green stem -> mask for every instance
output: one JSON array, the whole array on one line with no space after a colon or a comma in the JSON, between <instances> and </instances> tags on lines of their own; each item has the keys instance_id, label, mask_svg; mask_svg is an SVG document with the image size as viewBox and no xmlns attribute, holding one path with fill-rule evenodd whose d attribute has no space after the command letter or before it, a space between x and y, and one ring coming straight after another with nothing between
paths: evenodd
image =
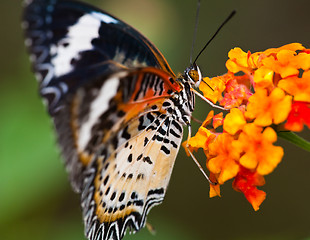
<instances>
[{"instance_id":1,"label":"green stem","mask_svg":"<svg viewBox=\"0 0 310 240\"><path fill-rule=\"evenodd\" d=\"M305 150L310 152L310 142L309 142L303 138L292 132L288 131L279 131L281 132L277 132L277 135L282 138L288 141Z\"/></svg>"}]
</instances>

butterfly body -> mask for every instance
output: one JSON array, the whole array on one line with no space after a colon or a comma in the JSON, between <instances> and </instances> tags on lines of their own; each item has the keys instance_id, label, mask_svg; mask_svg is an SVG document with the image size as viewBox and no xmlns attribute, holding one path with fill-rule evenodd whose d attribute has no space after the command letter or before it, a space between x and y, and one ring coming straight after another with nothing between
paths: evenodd
<instances>
[{"instance_id":1,"label":"butterfly body","mask_svg":"<svg viewBox=\"0 0 310 240\"><path fill-rule=\"evenodd\" d=\"M194 109L195 100L192 88L197 82L191 79L191 73L201 73L194 67L186 70L182 76L177 79L158 49L138 32L120 20L100 10L80 2L53 0L31 0L26 5L24 19L26 41L40 85L40 93L47 105L48 110L53 120L73 189L80 194L87 239L122 239L128 228L135 232L145 225L146 217L151 207L160 204L163 200L183 134L183 126L190 124L191 113Z\"/></svg>"}]
</instances>

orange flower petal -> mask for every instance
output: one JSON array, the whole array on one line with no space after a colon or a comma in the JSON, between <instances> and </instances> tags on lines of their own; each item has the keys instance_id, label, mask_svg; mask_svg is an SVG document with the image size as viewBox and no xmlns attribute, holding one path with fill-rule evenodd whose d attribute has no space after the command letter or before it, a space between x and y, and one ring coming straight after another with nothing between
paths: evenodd
<instances>
[{"instance_id":1,"label":"orange flower petal","mask_svg":"<svg viewBox=\"0 0 310 240\"><path fill-rule=\"evenodd\" d=\"M241 156L239 161L242 166L248 169L255 170L261 175L265 175L271 173L281 160L283 156L283 149L280 147L272 145L277 139L277 135L273 129L269 127L262 131L263 127L259 127L252 123L245 126L243 130L240 134L239 138L232 143L233 149L238 152Z\"/></svg>"},{"instance_id":2,"label":"orange flower petal","mask_svg":"<svg viewBox=\"0 0 310 240\"><path fill-rule=\"evenodd\" d=\"M273 81L274 71L273 71L268 68L264 66L255 71L254 76L254 82L256 83L256 87L267 88L271 86L273 86Z\"/></svg>"},{"instance_id":3,"label":"orange flower petal","mask_svg":"<svg viewBox=\"0 0 310 240\"><path fill-rule=\"evenodd\" d=\"M249 102L247 107L247 111L245 112L245 116L250 119L255 119L254 123L260 126L267 126L273 123L278 124L286 120L291 109L291 96L286 96L282 89L278 88L274 89L268 97L267 93L267 89L259 89L249 98Z\"/></svg>"},{"instance_id":4,"label":"orange flower petal","mask_svg":"<svg viewBox=\"0 0 310 240\"><path fill-rule=\"evenodd\" d=\"M215 129L220 126L223 125L223 112L219 112L221 113L215 115L213 118L213 128Z\"/></svg>"},{"instance_id":5,"label":"orange flower petal","mask_svg":"<svg viewBox=\"0 0 310 240\"><path fill-rule=\"evenodd\" d=\"M294 100L297 101L310 101L310 71L305 71L302 76L301 78L300 78L296 76L286 78L279 81L278 86L278 87L283 89L284 90L289 94L294 96Z\"/></svg>"},{"instance_id":6,"label":"orange flower petal","mask_svg":"<svg viewBox=\"0 0 310 240\"><path fill-rule=\"evenodd\" d=\"M219 175L218 180L217 180L219 184L223 184L226 181L234 177L237 173L239 169L239 166L236 161L239 157L238 153L232 149L232 145L233 137L226 133L222 133L213 142L209 144L208 158L207 167L209 170L211 172Z\"/></svg>"},{"instance_id":7,"label":"orange flower petal","mask_svg":"<svg viewBox=\"0 0 310 240\"><path fill-rule=\"evenodd\" d=\"M214 112L212 109L208 114L206 118L202 124L201 126L205 127L210 124L211 124L214 114Z\"/></svg>"},{"instance_id":8,"label":"orange flower petal","mask_svg":"<svg viewBox=\"0 0 310 240\"><path fill-rule=\"evenodd\" d=\"M214 103L221 100L222 98L222 93L225 89L225 83L224 83L222 78L220 77L215 77L211 79L205 77L199 86L199 90L202 91L203 95Z\"/></svg>"},{"instance_id":9,"label":"orange flower petal","mask_svg":"<svg viewBox=\"0 0 310 240\"><path fill-rule=\"evenodd\" d=\"M248 64L250 68L255 69L260 68L262 64L261 65L261 60L267 56L261 52L257 52L255 53L254 53L248 56Z\"/></svg>"},{"instance_id":10,"label":"orange flower petal","mask_svg":"<svg viewBox=\"0 0 310 240\"><path fill-rule=\"evenodd\" d=\"M280 74L282 78L283 78L294 75L298 75L299 71L299 69L303 69L305 70L309 69L310 65L310 54L304 53L300 53L298 54L294 51L284 49L279 51L276 55L277 56L271 55L262 61L263 65L273 71Z\"/></svg>"},{"instance_id":11,"label":"orange flower petal","mask_svg":"<svg viewBox=\"0 0 310 240\"><path fill-rule=\"evenodd\" d=\"M224 120L224 122L223 127L225 131L232 135L236 134L239 130L241 130L246 123L246 121L244 117L242 112L237 108L234 108L229 111L231 112L227 114Z\"/></svg>"},{"instance_id":12,"label":"orange flower petal","mask_svg":"<svg viewBox=\"0 0 310 240\"><path fill-rule=\"evenodd\" d=\"M272 108L273 122L276 124L280 124L280 123L285 121L286 120L291 109L292 99L292 97L290 96L286 96L282 89L278 88L276 88L271 92L270 97L270 99L272 104Z\"/></svg>"},{"instance_id":13,"label":"orange flower petal","mask_svg":"<svg viewBox=\"0 0 310 240\"><path fill-rule=\"evenodd\" d=\"M268 110L270 109L267 95L267 91L268 90L259 88L260 89L257 89L256 93L252 95L249 99L249 102L247 107L247 111L245 112L245 116L250 119L255 119L256 123L259 125L263 126L267 126L271 124L272 122L271 114Z\"/></svg>"},{"instance_id":14,"label":"orange flower petal","mask_svg":"<svg viewBox=\"0 0 310 240\"><path fill-rule=\"evenodd\" d=\"M215 184L217 185L210 184L209 197L211 198L217 196L221 197L220 192L220 184ZM213 182L217 182L217 178L215 174L211 173L210 172L209 179Z\"/></svg>"},{"instance_id":15,"label":"orange flower petal","mask_svg":"<svg viewBox=\"0 0 310 240\"><path fill-rule=\"evenodd\" d=\"M229 51L228 55L229 59L233 60L237 64L242 67L248 67L248 61L247 63L248 56L249 55L240 48L236 47L235 48Z\"/></svg>"},{"instance_id":16,"label":"orange flower petal","mask_svg":"<svg viewBox=\"0 0 310 240\"><path fill-rule=\"evenodd\" d=\"M200 127L197 132L196 135L189 139L188 144L191 147L195 149L201 148L207 150L209 142L213 140L214 139L216 135L214 133L207 129L203 127Z\"/></svg>"},{"instance_id":17,"label":"orange flower petal","mask_svg":"<svg viewBox=\"0 0 310 240\"><path fill-rule=\"evenodd\" d=\"M288 50L296 52L297 51L303 50L306 48L301 45L303 44L297 43L290 43L292 44L287 44L278 48L272 48L268 49L265 51L263 53L268 56L271 54L275 54L282 50Z\"/></svg>"}]
</instances>

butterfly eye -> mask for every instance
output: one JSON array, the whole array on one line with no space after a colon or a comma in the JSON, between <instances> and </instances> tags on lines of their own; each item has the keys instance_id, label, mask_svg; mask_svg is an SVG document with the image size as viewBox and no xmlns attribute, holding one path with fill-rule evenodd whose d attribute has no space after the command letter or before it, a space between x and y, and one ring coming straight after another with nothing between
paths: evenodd
<instances>
[{"instance_id":1,"label":"butterfly eye","mask_svg":"<svg viewBox=\"0 0 310 240\"><path fill-rule=\"evenodd\" d=\"M194 83L195 87L199 87L200 83L202 79L202 75L200 70L198 66L195 63L195 65L191 67L192 68L188 71L188 75L190 78Z\"/></svg>"},{"instance_id":2,"label":"butterfly eye","mask_svg":"<svg viewBox=\"0 0 310 240\"><path fill-rule=\"evenodd\" d=\"M199 81L200 79L200 78L199 74L197 70L192 69L192 70L189 71L189 75L190 77L195 83Z\"/></svg>"}]
</instances>

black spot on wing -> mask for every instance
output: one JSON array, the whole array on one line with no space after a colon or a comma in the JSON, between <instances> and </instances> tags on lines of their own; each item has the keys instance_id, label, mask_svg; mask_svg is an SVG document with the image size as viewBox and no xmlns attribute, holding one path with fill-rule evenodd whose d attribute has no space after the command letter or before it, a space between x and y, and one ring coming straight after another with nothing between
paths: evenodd
<instances>
[{"instance_id":1,"label":"black spot on wing","mask_svg":"<svg viewBox=\"0 0 310 240\"><path fill-rule=\"evenodd\" d=\"M164 189L162 188L157 188L159 189L155 189L149 190L149 191L147 195L147 196L156 195L162 195L164 193Z\"/></svg>"},{"instance_id":2,"label":"black spot on wing","mask_svg":"<svg viewBox=\"0 0 310 240\"><path fill-rule=\"evenodd\" d=\"M108 174L104 180L103 184L106 185L109 179L109 175Z\"/></svg>"},{"instance_id":3,"label":"black spot on wing","mask_svg":"<svg viewBox=\"0 0 310 240\"><path fill-rule=\"evenodd\" d=\"M136 192L132 192L131 196L131 200L132 198L133 200L137 198L138 197Z\"/></svg>"},{"instance_id":4,"label":"black spot on wing","mask_svg":"<svg viewBox=\"0 0 310 240\"><path fill-rule=\"evenodd\" d=\"M165 154L169 155L170 154L170 150L164 145L162 145L160 150L162 150Z\"/></svg>"},{"instance_id":5,"label":"black spot on wing","mask_svg":"<svg viewBox=\"0 0 310 240\"><path fill-rule=\"evenodd\" d=\"M114 200L116 196L116 192L114 191L110 198L111 202L112 201Z\"/></svg>"},{"instance_id":6,"label":"black spot on wing","mask_svg":"<svg viewBox=\"0 0 310 240\"><path fill-rule=\"evenodd\" d=\"M142 179L144 179L144 174L140 173L137 175L137 180Z\"/></svg>"},{"instance_id":7,"label":"black spot on wing","mask_svg":"<svg viewBox=\"0 0 310 240\"><path fill-rule=\"evenodd\" d=\"M152 122L156 119L155 118L151 113L147 113L147 115L146 116L149 121Z\"/></svg>"},{"instance_id":8,"label":"black spot on wing","mask_svg":"<svg viewBox=\"0 0 310 240\"><path fill-rule=\"evenodd\" d=\"M105 195L108 195L110 190L110 187L108 187L105 193Z\"/></svg>"},{"instance_id":9,"label":"black spot on wing","mask_svg":"<svg viewBox=\"0 0 310 240\"><path fill-rule=\"evenodd\" d=\"M143 161L146 162L151 165L152 163L153 165L153 163L150 158L151 157L147 156L143 158Z\"/></svg>"},{"instance_id":10,"label":"black spot on wing","mask_svg":"<svg viewBox=\"0 0 310 240\"><path fill-rule=\"evenodd\" d=\"M170 102L166 101L163 103L163 107L166 107L171 106Z\"/></svg>"},{"instance_id":11,"label":"black spot on wing","mask_svg":"<svg viewBox=\"0 0 310 240\"><path fill-rule=\"evenodd\" d=\"M180 134L182 132L182 128L178 122L174 120L173 119L172 124L179 132Z\"/></svg>"},{"instance_id":12,"label":"black spot on wing","mask_svg":"<svg viewBox=\"0 0 310 240\"><path fill-rule=\"evenodd\" d=\"M150 140L146 137L145 136L144 143L144 148L146 146L149 141Z\"/></svg>"},{"instance_id":13,"label":"black spot on wing","mask_svg":"<svg viewBox=\"0 0 310 240\"><path fill-rule=\"evenodd\" d=\"M164 138L159 135L153 135L156 136L156 140L160 142L163 141Z\"/></svg>"},{"instance_id":14,"label":"black spot on wing","mask_svg":"<svg viewBox=\"0 0 310 240\"><path fill-rule=\"evenodd\" d=\"M126 126L122 132L122 133L121 137L127 140L129 140L131 136L128 131L128 126Z\"/></svg>"},{"instance_id":15,"label":"black spot on wing","mask_svg":"<svg viewBox=\"0 0 310 240\"><path fill-rule=\"evenodd\" d=\"M128 157L127 161L130 163L132 162L133 156L131 153Z\"/></svg>"},{"instance_id":16,"label":"black spot on wing","mask_svg":"<svg viewBox=\"0 0 310 240\"><path fill-rule=\"evenodd\" d=\"M140 206L140 207L144 205L144 204L143 200L136 200L132 203L136 206Z\"/></svg>"},{"instance_id":17,"label":"black spot on wing","mask_svg":"<svg viewBox=\"0 0 310 240\"><path fill-rule=\"evenodd\" d=\"M122 202L124 200L125 196L125 192L122 192L120 196L119 197L119 202Z\"/></svg>"},{"instance_id":18,"label":"black spot on wing","mask_svg":"<svg viewBox=\"0 0 310 240\"><path fill-rule=\"evenodd\" d=\"M170 132L173 136L177 138L181 138L181 135L177 133L172 129L174 128L170 128Z\"/></svg>"},{"instance_id":19,"label":"black spot on wing","mask_svg":"<svg viewBox=\"0 0 310 240\"><path fill-rule=\"evenodd\" d=\"M147 127L144 125L145 119L144 121L144 116L140 116L142 117L139 117L139 121L138 130L141 131L145 129Z\"/></svg>"},{"instance_id":20,"label":"black spot on wing","mask_svg":"<svg viewBox=\"0 0 310 240\"><path fill-rule=\"evenodd\" d=\"M170 141L170 143L174 148L178 148L178 146L174 141Z\"/></svg>"},{"instance_id":21,"label":"black spot on wing","mask_svg":"<svg viewBox=\"0 0 310 240\"><path fill-rule=\"evenodd\" d=\"M162 136L165 136L167 134L166 130L164 130L161 126L158 131Z\"/></svg>"},{"instance_id":22,"label":"black spot on wing","mask_svg":"<svg viewBox=\"0 0 310 240\"><path fill-rule=\"evenodd\" d=\"M137 161L141 160L141 159L143 155L144 154L140 154L137 158Z\"/></svg>"}]
</instances>

